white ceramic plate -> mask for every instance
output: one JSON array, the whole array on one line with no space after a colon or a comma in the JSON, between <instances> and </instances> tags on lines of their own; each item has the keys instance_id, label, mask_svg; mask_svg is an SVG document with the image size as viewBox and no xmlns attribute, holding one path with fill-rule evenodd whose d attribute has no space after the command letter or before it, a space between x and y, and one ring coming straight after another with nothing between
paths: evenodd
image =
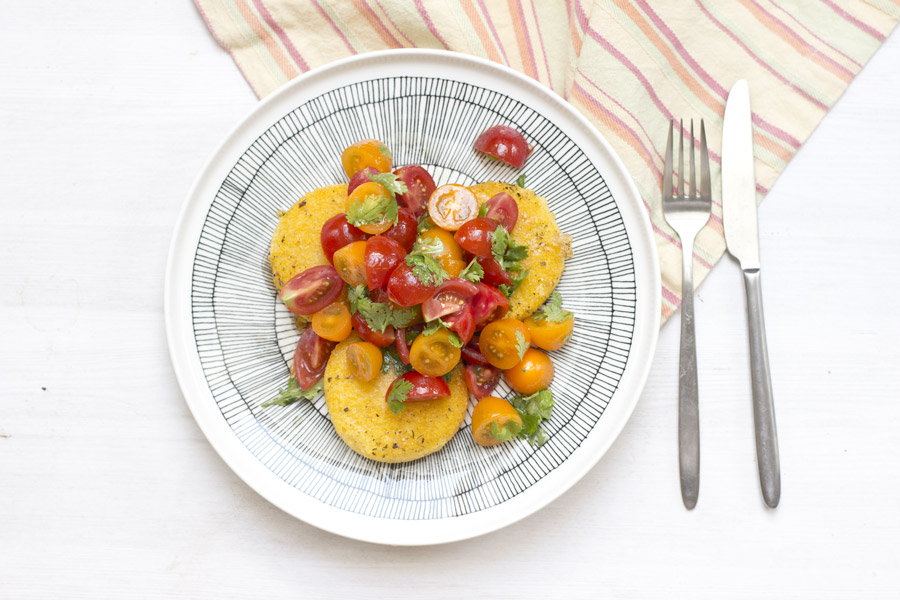
<instances>
[{"instance_id":1,"label":"white ceramic plate","mask_svg":"<svg viewBox=\"0 0 900 600\"><path fill-rule=\"evenodd\" d=\"M304 521L340 535L373 542L402 545L434 544L468 538L507 526L545 506L579 480L604 454L628 420L645 382L656 344L660 307L660 283L656 251L646 213L635 187L609 145L578 112L545 87L501 65L455 53L410 50L372 53L337 62L299 77L259 104L225 139L199 176L184 205L171 246L166 278L165 305L168 341L175 370L189 408L213 447L245 482L278 507ZM372 462L353 453L337 438L322 399L281 407L260 408L288 381L288 361L298 335L272 284L267 252L278 213L314 188L346 181L339 162L340 150L359 139L378 138L392 149L396 165L422 164L439 184L517 179L519 172L473 152L472 143L481 131L495 124L508 124L523 132L535 149L523 169L528 187L547 198L562 230L573 237L573 253L558 288L577 319L572 341L553 355L557 375L552 385L556 404L547 442L537 450L521 441L490 448L477 447L467 432L458 433L442 451L410 463L395 465ZM503 385L497 394L512 395Z\"/></svg>"}]
</instances>

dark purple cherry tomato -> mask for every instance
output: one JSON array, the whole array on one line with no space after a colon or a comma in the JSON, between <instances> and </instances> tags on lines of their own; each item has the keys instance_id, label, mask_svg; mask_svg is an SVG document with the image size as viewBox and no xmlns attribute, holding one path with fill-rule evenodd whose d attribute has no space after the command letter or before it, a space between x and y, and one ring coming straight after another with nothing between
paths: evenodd
<instances>
[{"instance_id":1,"label":"dark purple cherry tomato","mask_svg":"<svg viewBox=\"0 0 900 600\"><path fill-rule=\"evenodd\" d=\"M295 314L304 315L312 315L337 300L343 288L343 281L333 267L326 265L319 265L308 269L295 276L285 283L280 292L280 296L289 311Z\"/></svg>"},{"instance_id":2,"label":"dark purple cherry tomato","mask_svg":"<svg viewBox=\"0 0 900 600\"><path fill-rule=\"evenodd\" d=\"M389 346L395 341L395 332L393 326L388 325L384 332L380 332L371 328L361 314L357 312L351 316L351 321L353 328L364 340L382 348Z\"/></svg>"},{"instance_id":3,"label":"dark purple cherry tomato","mask_svg":"<svg viewBox=\"0 0 900 600\"><path fill-rule=\"evenodd\" d=\"M373 167L365 167L354 174L350 179L347 191L348 195L354 191L356 187L365 183L369 183L371 180L369 176L379 174L379 171Z\"/></svg>"},{"instance_id":4,"label":"dark purple cherry tomato","mask_svg":"<svg viewBox=\"0 0 900 600\"><path fill-rule=\"evenodd\" d=\"M391 300L402 307L407 307L422 303L430 297L439 286L431 286L423 284L413 272L410 266L404 262L397 267L391 274L387 283L387 289Z\"/></svg>"},{"instance_id":5,"label":"dark purple cherry tomato","mask_svg":"<svg viewBox=\"0 0 900 600\"><path fill-rule=\"evenodd\" d=\"M451 330L456 332L465 346L468 343L474 334L475 328L474 313L470 304L466 302L458 312L443 317L442 320Z\"/></svg>"},{"instance_id":6,"label":"dark purple cherry tomato","mask_svg":"<svg viewBox=\"0 0 900 600\"><path fill-rule=\"evenodd\" d=\"M491 239L494 231L498 226L498 222L493 219L485 217L481 217L472 219L463 224L454 234L454 238L459 245L465 250L475 255L482 257L490 257L492 253Z\"/></svg>"},{"instance_id":7,"label":"dark purple cherry tomato","mask_svg":"<svg viewBox=\"0 0 900 600\"><path fill-rule=\"evenodd\" d=\"M450 390L446 381L440 377L427 376L414 371L410 371L396 378L386 391L386 399L390 397L393 390L399 380L404 380L413 386L407 393L405 398L405 402L431 400L450 397Z\"/></svg>"},{"instance_id":8,"label":"dark purple cherry tomato","mask_svg":"<svg viewBox=\"0 0 900 600\"><path fill-rule=\"evenodd\" d=\"M465 382L470 392L475 398L480 400L491 393L499 382L501 373L500 370L490 365L474 365L470 364L465 366Z\"/></svg>"},{"instance_id":9,"label":"dark purple cherry tomato","mask_svg":"<svg viewBox=\"0 0 900 600\"><path fill-rule=\"evenodd\" d=\"M475 150L482 152L493 158L505 163L517 169L523 166L532 149L519 131L507 126L497 125L486 130L477 138L474 144Z\"/></svg>"},{"instance_id":10,"label":"dark purple cherry tomato","mask_svg":"<svg viewBox=\"0 0 900 600\"><path fill-rule=\"evenodd\" d=\"M508 231L512 231L515 226L518 219L518 207L516 202L510 194L502 192L495 195L484 203L487 208L485 216L498 222Z\"/></svg>"},{"instance_id":11,"label":"dark purple cherry tomato","mask_svg":"<svg viewBox=\"0 0 900 600\"><path fill-rule=\"evenodd\" d=\"M330 354L336 344L317 335L311 327L307 327L301 335L296 348L293 360L293 376L303 390L309 389L323 376Z\"/></svg>"},{"instance_id":12,"label":"dark purple cherry tomato","mask_svg":"<svg viewBox=\"0 0 900 600\"><path fill-rule=\"evenodd\" d=\"M502 317L508 312L510 305L508 299L496 288L488 284L478 283L478 291L471 301L474 319L476 328L480 328L490 322Z\"/></svg>"},{"instance_id":13,"label":"dark purple cherry tomato","mask_svg":"<svg viewBox=\"0 0 900 600\"><path fill-rule=\"evenodd\" d=\"M346 218L346 214L341 213L326 221L321 230L320 236L322 248L328 260L333 263L333 256L336 251L345 246L353 242L366 240L368 236L364 232L348 223Z\"/></svg>"},{"instance_id":14,"label":"dark purple cherry tomato","mask_svg":"<svg viewBox=\"0 0 900 600\"><path fill-rule=\"evenodd\" d=\"M511 278L508 274L493 257L477 257L476 259L483 269L484 273L481 281L486 284L494 286L505 285L511 284Z\"/></svg>"},{"instance_id":15,"label":"dark purple cherry tomato","mask_svg":"<svg viewBox=\"0 0 900 600\"><path fill-rule=\"evenodd\" d=\"M393 239L400 243L406 252L410 252L413 248L418 234L418 222L411 211L403 207L399 207L397 223L387 230L383 235Z\"/></svg>"},{"instance_id":16,"label":"dark purple cherry tomato","mask_svg":"<svg viewBox=\"0 0 900 600\"><path fill-rule=\"evenodd\" d=\"M427 211L427 202L432 193L436 188L435 182L429 173L422 167L418 165L408 165L395 170L394 174L407 185L407 193L397 195L398 204L409 209L416 219Z\"/></svg>"},{"instance_id":17,"label":"dark purple cherry tomato","mask_svg":"<svg viewBox=\"0 0 900 600\"><path fill-rule=\"evenodd\" d=\"M479 338L476 336L471 339L461 350L462 357L466 363L478 365L487 365L488 363L484 356L481 353L479 342Z\"/></svg>"},{"instance_id":18,"label":"dark purple cherry tomato","mask_svg":"<svg viewBox=\"0 0 900 600\"><path fill-rule=\"evenodd\" d=\"M445 282L427 299L422 303L422 313L425 320L430 321L458 312L479 290L476 285L464 279L455 278Z\"/></svg>"},{"instance_id":19,"label":"dark purple cherry tomato","mask_svg":"<svg viewBox=\"0 0 900 600\"><path fill-rule=\"evenodd\" d=\"M364 260L366 282L369 289L380 288L387 280L391 273L405 258L406 252L399 242L383 235L375 235L366 241Z\"/></svg>"}]
</instances>

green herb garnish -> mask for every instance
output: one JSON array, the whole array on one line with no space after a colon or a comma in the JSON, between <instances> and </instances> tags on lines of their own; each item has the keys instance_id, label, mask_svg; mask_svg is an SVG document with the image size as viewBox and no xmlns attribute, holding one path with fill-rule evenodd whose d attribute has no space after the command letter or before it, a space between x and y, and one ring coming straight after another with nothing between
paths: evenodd
<instances>
[{"instance_id":1,"label":"green herb garnish","mask_svg":"<svg viewBox=\"0 0 900 600\"><path fill-rule=\"evenodd\" d=\"M287 406L302 400L311 400L320 394L323 390L323 383L321 379L315 384L306 390L303 390L295 378L291 377L287 385L284 389L279 389L278 395L273 399L262 404L262 408L275 405L280 406Z\"/></svg>"},{"instance_id":2,"label":"green herb garnish","mask_svg":"<svg viewBox=\"0 0 900 600\"><path fill-rule=\"evenodd\" d=\"M382 333L390 326L401 328L410 326L418 317L420 310L418 306L403 308L392 308L389 304L375 302L368 298L366 286L348 287L348 298L351 314L360 314L372 329Z\"/></svg>"},{"instance_id":3,"label":"green herb garnish","mask_svg":"<svg viewBox=\"0 0 900 600\"><path fill-rule=\"evenodd\" d=\"M515 330L516 347L517 351L520 361L521 361L525 353L529 346L528 342L526 340L524 334L519 330Z\"/></svg>"},{"instance_id":4,"label":"green herb garnish","mask_svg":"<svg viewBox=\"0 0 900 600\"><path fill-rule=\"evenodd\" d=\"M408 397L409 392L413 389L413 384L405 379L397 378L391 385L387 398L390 409L396 414L401 413L405 408L405 402Z\"/></svg>"},{"instance_id":5,"label":"green herb garnish","mask_svg":"<svg viewBox=\"0 0 900 600\"><path fill-rule=\"evenodd\" d=\"M349 204L346 213L347 222L356 227L364 225L376 224L385 221L396 224L398 216L398 208L396 200L391 196L384 196L369 194L362 199L356 198Z\"/></svg>"},{"instance_id":6,"label":"green herb garnish","mask_svg":"<svg viewBox=\"0 0 900 600\"><path fill-rule=\"evenodd\" d=\"M574 316L572 312L562 309L562 300L561 295L558 291L554 291L548 303L538 312L532 317L536 320L546 320L552 322L563 322Z\"/></svg>"},{"instance_id":7,"label":"green herb garnish","mask_svg":"<svg viewBox=\"0 0 900 600\"><path fill-rule=\"evenodd\" d=\"M393 159L392 153L386 144L380 144L377 148L382 155L389 160Z\"/></svg>"},{"instance_id":8,"label":"green herb garnish","mask_svg":"<svg viewBox=\"0 0 900 600\"><path fill-rule=\"evenodd\" d=\"M504 442L519 434L522 429L522 425L513 420L509 420L501 427L495 420L491 424L490 433L493 438L500 442Z\"/></svg>"},{"instance_id":9,"label":"green herb garnish","mask_svg":"<svg viewBox=\"0 0 900 600\"><path fill-rule=\"evenodd\" d=\"M523 188L525 187L525 183L526 175L522 172L517 179L516 184L518 187Z\"/></svg>"},{"instance_id":10,"label":"green herb garnish","mask_svg":"<svg viewBox=\"0 0 900 600\"><path fill-rule=\"evenodd\" d=\"M510 402L517 411L522 419L523 423L522 429L516 433L520 439L528 440L533 447L539 447L549 439L548 433L541 427L541 423L550 419L552 414L552 407L556 404L553 400L551 390L545 389L531 395L514 397Z\"/></svg>"},{"instance_id":11,"label":"green herb garnish","mask_svg":"<svg viewBox=\"0 0 900 600\"><path fill-rule=\"evenodd\" d=\"M417 241L413 249L405 258L406 264L411 267L413 273L424 286L439 286L449 275L434 256L444 251L443 244L439 238L427 238L428 241Z\"/></svg>"},{"instance_id":12,"label":"green herb garnish","mask_svg":"<svg viewBox=\"0 0 900 600\"><path fill-rule=\"evenodd\" d=\"M491 239L492 254L495 259L504 270L509 271L521 271L522 267L519 263L523 260L528 257L528 246L517 244L506 229L501 225L494 230Z\"/></svg>"},{"instance_id":13,"label":"green herb garnish","mask_svg":"<svg viewBox=\"0 0 900 600\"><path fill-rule=\"evenodd\" d=\"M379 184L386 188L394 197L399 194L403 194L407 193L408 189L407 185L402 180L398 180L398 176L392 173L378 173L369 175L370 180Z\"/></svg>"},{"instance_id":14,"label":"green herb garnish","mask_svg":"<svg viewBox=\"0 0 900 600\"><path fill-rule=\"evenodd\" d=\"M473 258L460 274L458 278L464 279L473 283L477 283L484 277L484 268L478 263L476 258Z\"/></svg>"}]
</instances>

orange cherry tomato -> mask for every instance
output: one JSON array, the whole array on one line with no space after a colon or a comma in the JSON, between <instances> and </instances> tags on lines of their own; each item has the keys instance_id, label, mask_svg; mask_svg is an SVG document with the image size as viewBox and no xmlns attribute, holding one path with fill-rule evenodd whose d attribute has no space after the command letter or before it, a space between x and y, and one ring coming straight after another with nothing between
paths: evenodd
<instances>
[{"instance_id":1,"label":"orange cherry tomato","mask_svg":"<svg viewBox=\"0 0 900 600\"><path fill-rule=\"evenodd\" d=\"M375 378L382 368L383 356L381 350L372 343L363 341L350 344L347 349L346 354L349 371L355 377L363 381L370 381Z\"/></svg>"},{"instance_id":2,"label":"orange cherry tomato","mask_svg":"<svg viewBox=\"0 0 900 600\"><path fill-rule=\"evenodd\" d=\"M504 371L504 375L508 383L513 390L521 394L530 395L549 387L554 375L554 367L550 358L544 352L530 347L525 353L521 361L513 367Z\"/></svg>"},{"instance_id":3,"label":"orange cherry tomato","mask_svg":"<svg viewBox=\"0 0 900 600\"><path fill-rule=\"evenodd\" d=\"M531 334L533 345L544 350L551 351L558 349L567 343L573 330L574 322L574 316L570 316L561 322L556 322L545 319L536 319L533 317L529 317L524 320L524 324Z\"/></svg>"},{"instance_id":4,"label":"orange cherry tomato","mask_svg":"<svg viewBox=\"0 0 900 600\"><path fill-rule=\"evenodd\" d=\"M474 441L481 446L495 446L515 436L522 427L522 420L515 408L506 400L493 396L484 396L477 404L473 410L472 419L472 430Z\"/></svg>"},{"instance_id":5,"label":"orange cherry tomato","mask_svg":"<svg viewBox=\"0 0 900 600\"><path fill-rule=\"evenodd\" d=\"M354 203L357 209L366 208L374 202L379 202L388 203L395 202L389 190L377 182L369 182L358 185L348 197L347 204L347 218L352 220L354 212ZM383 233L392 227L393 222L382 217L378 222L358 225L358 229L369 234L378 234Z\"/></svg>"},{"instance_id":6,"label":"orange cherry tomato","mask_svg":"<svg viewBox=\"0 0 900 600\"><path fill-rule=\"evenodd\" d=\"M463 260L463 250L456 241L453 234L441 228L434 227L423 231L418 237L427 244L429 240L439 240L443 247L442 252L435 254L435 258L439 260L446 259Z\"/></svg>"},{"instance_id":7,"label":"orange cherry tomato","mask_svg":"<svg viewBox=\"0 0 900 600\"><path fill-rule=\"evenodd\" d=\"M351 316L348 308L344 302L339 301L331 304L313 315L312 322L312 327L316 334L329 341L338 342L342 341L348 337L352 331Z\"/></svg>"},{"instance_id":8,"label":"orange cherry tomato","mask_svg":"<svg viewBox=\"0 0 900 600\"><path fill-rule=\"evenodd\" d=\"M467 265L466 261L449 258L443 258L438 260L441 266L448 274L450 278L457 278L462 271Z\"/></svg>"},{"instance_id":9,"label":"orange cherry tomato","mask_svg":"<svg viewBox=\"0 0 900 600\"><path fill-rule=\"evenodd\" d=\"M434 334L428 335L421 334L416 337L410 349L410 364L418 372L424 375L437 377L449 373L459 362L461 355L461 350L450 343L450 332L444 328L440 328Z\"/></svg>"},{"instance_id":10,"label":"orange cherry tomato","mask_svg":"<svg viewBox=\"0 0 900 600\"><path fill-rule=\"evenodd\" d=\"M519 363L527 350L531 339L530 334L524 324L516 319L507 318L494 321L485 326L480 335L479 340L481 353L490 364L502 370L510 369Z\"/></svg>"},{"instance_id":11,"label":"orange cherry tomato","mask_svg":"<svg viewBox=\"0 0 900 600\"><path fill-rule=\"evenodd\" d=\"M466 222L476 217L478 212L478 204L474 195L467 187L457 184L446 184L437 188L431 195L428 202L428 212L433 222L440 227L449 231L456 231Z\"/></svg>"},{"instance_id":12,"label":"orange cherry tomato","mask_svg":"<svg viewBox=\"0 0 900 600\"><path fill-rule=\"evenodd\" d=\"M382 142L374 139L366 139L355 143L345 149L341 156L342 165L348 177L352 177L358 171L367 167L371 167L382 173L390 172L392 165L392 157L390 152Z\"/></svg>"},{"instance_id":13,"label":"orange cherry tomato","mask_svg":"<svg viewBox=\"0 0 900 600\"><path fill-rule=\"evenodd\" d=\"M366 241L358 241L349 244L336 251L333 256L333 263L335 268L343 281L352 286L362 285L366 285L365 256Z\"/></svg>"}]
</instances>

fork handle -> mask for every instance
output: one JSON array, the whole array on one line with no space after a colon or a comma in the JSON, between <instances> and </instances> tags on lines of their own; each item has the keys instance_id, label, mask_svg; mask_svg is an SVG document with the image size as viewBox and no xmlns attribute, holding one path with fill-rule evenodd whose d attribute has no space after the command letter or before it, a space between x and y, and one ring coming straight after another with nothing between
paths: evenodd
<instances>
[{"instance_id":1,"label":"fork handle","mask_svg":"<svg viewBox=\"0 0 900 600\"><path fill-rule=\"evenodd\" d=\"M694 292L692 279L693 259L693 240L682 240L683 273L681 315L681 331L679 369L679 463L682 498L686 509L693 509L698 499L700 451L696 343L694 321Z\"/></svg>"},{"instance_id":2,"label":"fork handle","mask_svg":"<svg viewBox=\"0 0 900 600\"><path fill-rule=\"evenodd\" d=\"M762 493L767 506L774 508L779 504L781 489L779 455L772 388L767 349L763 312L759 269L748 269L743 271L747 302L751 369L752 391L758 468Z\"/></svg>"}]
</instances>

